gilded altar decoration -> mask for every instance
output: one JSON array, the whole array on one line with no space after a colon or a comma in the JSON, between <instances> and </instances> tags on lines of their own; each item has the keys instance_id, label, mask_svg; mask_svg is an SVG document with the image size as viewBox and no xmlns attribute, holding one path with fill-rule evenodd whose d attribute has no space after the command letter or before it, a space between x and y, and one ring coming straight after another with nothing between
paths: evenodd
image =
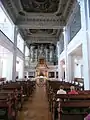
<instances>
[{"instance_id":1,"label":"gilded altar decoration","mask_svg":"<svg viewBox=\"0 0 90 120\"><path fill-rule=\"evenodd\" d=\"M38 63L36 67L36 76L40 76L47 77L48 75L48 67L46 63L44 58L40 58Z\"/></svg>"},{"instance_id":2,"label":"gilded altar decoration","mask_svg":"<svg viewBox=\"0 0 90 120\"><path fill-rule=\"evenodd\" d=\"M36 69L41 68L48 69L48 67L46 63L44 58L40 58L38 64L37 63Z\"/></svg>"}]
</instances>

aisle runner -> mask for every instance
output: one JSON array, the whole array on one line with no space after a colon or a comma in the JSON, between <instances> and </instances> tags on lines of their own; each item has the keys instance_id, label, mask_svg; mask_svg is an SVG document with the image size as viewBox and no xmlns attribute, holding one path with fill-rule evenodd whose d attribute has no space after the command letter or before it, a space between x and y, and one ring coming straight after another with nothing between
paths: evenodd
<instances>
[{"instance_id":1,"label":"aisle runner","mask_svg":"<svg viewBox=\"0 0 90 120\"><path fill-rule=\"evenodd\" d=\"M21 112L18 120L51 120L51 116L49 112L48 103L46 96L46 93L44 85L43 87L38 87L37 85L36 90L31 100L31 97L29 100L25 105L22 112Z\"/></svg>"}]
</instances>

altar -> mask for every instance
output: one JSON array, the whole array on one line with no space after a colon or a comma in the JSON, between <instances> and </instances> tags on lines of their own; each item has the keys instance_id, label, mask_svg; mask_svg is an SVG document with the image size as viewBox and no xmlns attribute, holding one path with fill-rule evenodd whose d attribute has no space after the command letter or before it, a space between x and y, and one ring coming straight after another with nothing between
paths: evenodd
<instances>
[{"instance_id":1,"label":"altar","mask_svg":"<svg viewBox=\"0 0 90 120\"><path fill-rule=\"evenodd\" d=\"M40 58L38 63L36 67L36 77L40 76L39 77L41 76L46 77L48 77L48 67L44 58Z\"/></svg>"}]
</instances>

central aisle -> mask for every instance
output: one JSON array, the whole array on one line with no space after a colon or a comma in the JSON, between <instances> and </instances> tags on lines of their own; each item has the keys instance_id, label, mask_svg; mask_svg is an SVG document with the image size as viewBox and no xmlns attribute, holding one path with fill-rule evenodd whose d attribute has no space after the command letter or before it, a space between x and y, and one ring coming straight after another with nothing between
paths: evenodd
<instances>
[{"instance_id":1,"label":"central aisle","mask_svg":"<svg viewBox=\"0 0 90 120\"><path fill-rule=\"evenodd\" d=\"M40 87L36 86L36 89L31 99L31 96L30 98L26 104L24 106L22 111L19 116L19 120L51 120L51 115L49 111L49 108L46 94L46 90L44 86L42 87Z\"/></svg>"}]
</instances>

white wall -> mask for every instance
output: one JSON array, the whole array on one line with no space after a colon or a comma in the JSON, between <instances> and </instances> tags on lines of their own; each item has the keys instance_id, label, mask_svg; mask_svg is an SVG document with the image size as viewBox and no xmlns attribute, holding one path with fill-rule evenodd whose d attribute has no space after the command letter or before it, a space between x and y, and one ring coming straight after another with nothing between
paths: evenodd
<instances>
[{"instance_id":1,"label":"white wall","mask_svg":"<svg viewBox=\"0 0 90 120\"><path fill-rule=\"evenodd\" d=\"M24 66L23 68L24 65L23 60L18 57L17 56L16 69L16 70L18 74L18 76L20 79L24 77L23 72L24 74L23 70Z\"/></svg>"},{"instance_id":2,"label":"white wall","mask_svg":"<svg viewBox=\"0 0 90 120\"><path fill-rule=\"evenodd\" d=\"M5 77L7 81L8 80L11 80L12 78L12 70L13 60L12 62L13 58L13 54L8 51L8 53L3 53L0 59L1 63L0 69L1 73L0 71L0 77ZM4 47L4 49L5 49L5 48Z\"/></svg>"},{"instance_id":3,"label":"white wall","mask_svg":"<svg viewBox=\"0 0 90 120\"><path fill-rule=\"evenodd\" d=\"M78 59L78 63L77 65L74 61L74 78L83 78L82 69L81 71L82 67L82 59L80 59L79 61Z\"/></svg>"},{"instance_id":4,"label":"white wall","mask_svg":"<svg viewBox=\"0 0 90 120\"><path fill-rule=\"evenodd\" d=\"M0 58L0 79L2 76L2 71L3 63L1 57Z\"/></svg>"},{"instance_id":5,"label":"white wall","mask_svg":"<svg viewBox=\"0 0 90 120\"><path fill-rule=\"evenodd\" d=\"M13 54L14 53L14 48L15 46L14 46L14 43L10 41L0 30L0 45L2 46L8 50ZM9 58L7 58L7 65L5 65L6 63L4 60L5 64L3 65L4 69L2 71L4 71L4 73L2 72L0 74L3 74L3 77L7 77L8 80L11 80L13 78L11 77L12 76L12 72L11 69L13 65L13 60L12 60L13 58L10 58L10 56L8 56ZM18 48L16 48L16 53L18 57L20 57L21 60L24 60L24 54ZM22 65L20 66L20 69L21 67L23 68L21 69L21 74L20 74L20 77L23 77L23 72L22 73L24 67L22 67ZM8 73L7 72L6 68L8 68L9 66ZM9 74L9 76L7 74ZM2 65L2 62L1 65ZM8 65L8 66L7 65Z\"/></svg>"}]
</instances>

